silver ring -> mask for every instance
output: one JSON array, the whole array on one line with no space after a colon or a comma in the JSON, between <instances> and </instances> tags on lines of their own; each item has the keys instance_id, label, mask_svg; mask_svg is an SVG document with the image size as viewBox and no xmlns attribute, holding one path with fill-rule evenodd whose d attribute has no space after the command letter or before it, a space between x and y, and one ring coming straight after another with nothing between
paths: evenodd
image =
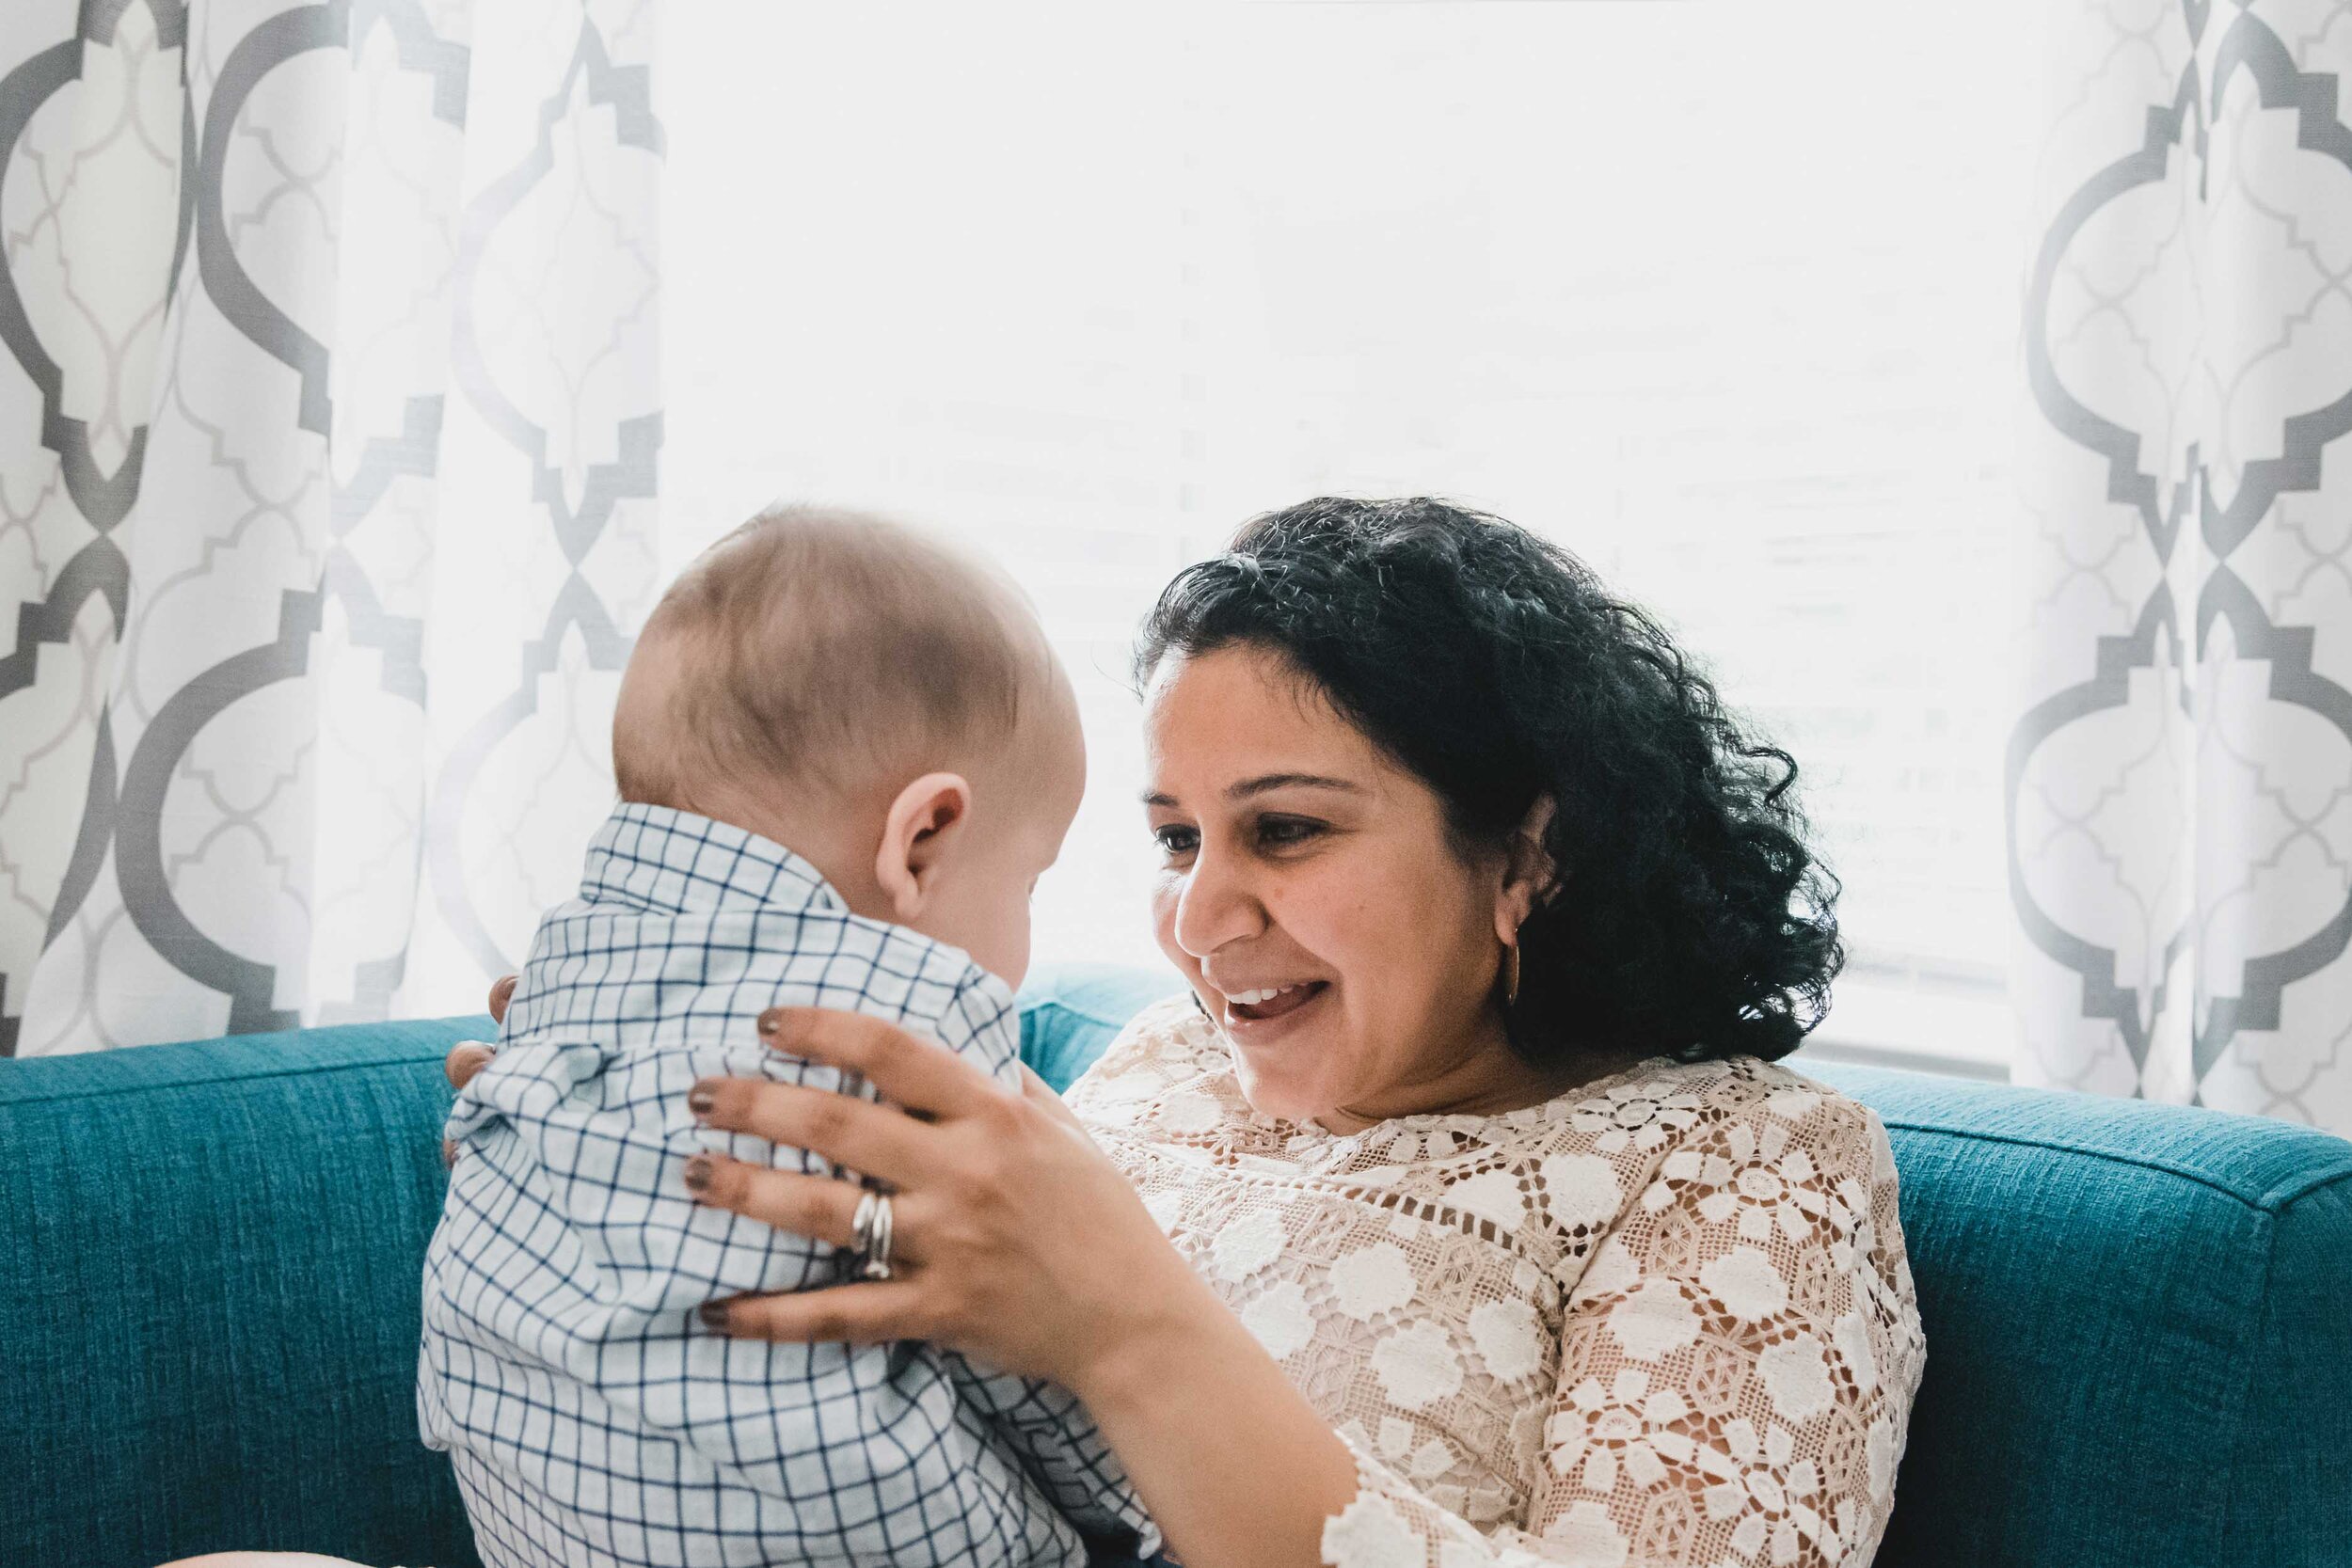
<instances>
[{"instance_id":1,"label":"silver ring","mask_svg":"<svg viewBox=\"0 0 2352 1568\"><path fill-rule=\"evenodd\" d=\"M890 1262L894 1219L890 1195L869 1189L862 1195L852 1219L853 1243L860 1258L859 1276L867 1280L889 1280L892 1276Z\"/></svg>"}]
</instances>

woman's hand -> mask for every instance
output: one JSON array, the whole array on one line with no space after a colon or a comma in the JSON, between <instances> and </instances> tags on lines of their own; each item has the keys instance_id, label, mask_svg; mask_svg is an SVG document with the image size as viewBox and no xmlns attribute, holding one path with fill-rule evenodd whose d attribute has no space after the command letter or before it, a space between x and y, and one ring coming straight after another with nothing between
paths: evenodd
<instances>
[{"instance_id":1,"label":"woman's hand","mask_svg":"<svg viewBox=\"0 0 2352 1568\"><path fill-rule=\"evenodd\" d=\"M893 1195L892 1279L713 1303L704 1316L731 1335L791 1341L927 1340L968 1353L998 1370L1057 1381L1085 1398L1096 1381L1147 1354L1154 1335L1203 1311L1229 1316L1158 1228L1132 1187L1048 1086L1025 1069L1025 1091L1009 1091L970 1063L872 1016L783 1007L760 1016L761 1037L773 1050L864 1075L889 1104L784 1083L711 1079L696 1085L689 1105L706 1125L802 1149L888 1183ZM848 1180L767 1168L712 1153L690 1162L686 1180L698 1200L834 1246L850 1247L861 1187Z\"/></svg>"},{"instance_id":2,"label":"woman's hand","mask_svg":"<svg viewBox=\"0 0 2352 1568\"><path fill-rule=\"evenodd\" d=\"M445 1074L453 1089L460 1089L494 1057L495 1047L480 1041L462 1041L452 1049L445 1059ZM494 982L488 996L488 1010L495 1022L501 1024L517 980L517 975L508 974ZM455 1147L445 1138L441 1146L444 1166L453 1166L456 1156Z\"/></svg>"}]
</instances>

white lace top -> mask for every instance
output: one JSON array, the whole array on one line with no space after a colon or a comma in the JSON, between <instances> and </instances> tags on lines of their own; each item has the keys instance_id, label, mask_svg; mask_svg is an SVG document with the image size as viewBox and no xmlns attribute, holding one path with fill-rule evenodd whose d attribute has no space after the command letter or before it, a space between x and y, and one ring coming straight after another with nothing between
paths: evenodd
<instances>
[{"instance_id":1,"label":"white lace top","mask_svg":"<svg viewBox=\"0 0 2352 1568\"><path fill-rule=\"evenodd\" d=\"M1862 1567L1883 1536L1924 1355L1888 1139L1874 1112L1832 1089L1752 1055L1689 1065L1660 1056L1540 1105L1496 1115L1408 1115L1347 1136L1256 1114L1240 1094L1222 1036L1181 996L1142 1013L1067 1096L1168 1233L1357 1455L1359 1494L1324 1528L1323 1560L1333 1568L1530 1568L1530 1564Z\"/></svg>"}]
</instances>

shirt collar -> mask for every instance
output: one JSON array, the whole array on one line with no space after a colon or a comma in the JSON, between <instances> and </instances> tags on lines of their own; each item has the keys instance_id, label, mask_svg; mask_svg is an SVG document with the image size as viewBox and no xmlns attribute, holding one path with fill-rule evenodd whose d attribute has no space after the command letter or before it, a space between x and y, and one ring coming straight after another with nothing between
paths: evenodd
<instances>
[{"instance_id":1,"label":"shirt collar","mask_svg":"<svg viewBox=\"0 0 2352 1568\"><path fill-rule=\"evenodd\" d=\"M847 912L847 906L814 865L782 845L743 829L675 808L626 801L614 810L589 844L580 894L589 902L631 904L649 911L676 913L734 909L787 909Z\"/></svg>"}]
</instances>

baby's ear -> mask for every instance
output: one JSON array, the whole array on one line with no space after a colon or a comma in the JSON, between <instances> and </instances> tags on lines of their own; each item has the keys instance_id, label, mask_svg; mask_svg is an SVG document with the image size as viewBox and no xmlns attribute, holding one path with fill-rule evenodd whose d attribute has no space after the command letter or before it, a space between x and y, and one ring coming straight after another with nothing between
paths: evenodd
<instances>
[{"instance_id":1,"label":"baby's ear","mask_svg":"<svg viewBox=\"0 0 2352 1568\"><path fill-rule=\"evenodd\" d=\"M942 772L924 775L904 786L888 808L875 864L876 881L891 901L895 920L903 925L918 917L934 894L939 869L960 840L970 818L972 789L961 775Z\"/></svg>"}]
</instances>

